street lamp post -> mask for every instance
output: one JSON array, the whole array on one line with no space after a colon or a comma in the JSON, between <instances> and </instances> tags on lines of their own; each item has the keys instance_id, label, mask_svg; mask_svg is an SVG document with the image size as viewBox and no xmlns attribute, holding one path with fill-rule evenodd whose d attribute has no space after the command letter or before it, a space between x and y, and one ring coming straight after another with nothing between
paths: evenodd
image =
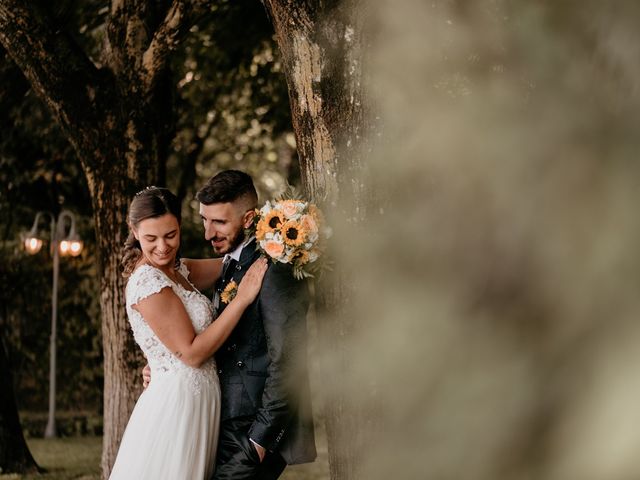
<instances>
[{"instance_id":1,"label":"street lamp post","mask_svg":"<svg viewBox=\"0 0 640 480\"><path fill-rule=\"evenodd\" d=\"M62 210L58 216L57 221L54 215L49 212L37 212L31 231L24 236L24 244L26 251L30 254L37 254L42 247L43 241L38 235L38 224L41 217L46 216L50 217L50 244L53 262L51 325L50 348L49 404L48 419L45 431L45 438L51 438L56 436L55 412L56 408L56 362L57 352L56 348L57 330L57 299L60 255L66 255L77 256L82 252L83 244L75 230L75 217L69 210ZM68 234L65 233L65 220L68 220L70 225Z\"/></svg>"}]
</instances>

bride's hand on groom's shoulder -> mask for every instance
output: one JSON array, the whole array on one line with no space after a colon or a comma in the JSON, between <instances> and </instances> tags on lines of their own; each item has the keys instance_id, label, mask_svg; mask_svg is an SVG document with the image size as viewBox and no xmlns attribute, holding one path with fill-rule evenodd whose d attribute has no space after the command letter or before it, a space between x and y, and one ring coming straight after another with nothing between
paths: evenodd
<instances>
[{"instance_id":1,"label":"bride's hand on groom's shoulder","mask_svg":"<svg viewBox=\"0 0 640 480\"><path fill-rule=\"evenodd\" d=\"M240 282L236 296L239 300L243 301L246 306L253 302L259 293L265 273L268 267L268 261L263 257L254 262L248 270Z\"/></svg>"}]
</instances>

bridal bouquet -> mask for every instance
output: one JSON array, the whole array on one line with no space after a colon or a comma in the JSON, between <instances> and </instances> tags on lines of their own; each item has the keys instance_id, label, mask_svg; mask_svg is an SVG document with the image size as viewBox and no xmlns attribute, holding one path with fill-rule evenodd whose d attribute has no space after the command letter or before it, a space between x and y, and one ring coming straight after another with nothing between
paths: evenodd
<instances>
[{"instance_id":1,"label":"bridal bouquet","mask_svg":"<svg viewBox=\"0 0 640 480\"><path fill-rule=\"evenodd\" d=\"M297 197L294 192L290 190L287 198L274 201L267 201L265 205L257 211L256 237L260 250L274 262L279 262L293 265L293 274L296 279L300 280L308 277L312 277L323 269L323 265L319 260L324 252L326 241L331 233L330 229L324 225L324 219L322 213L318 207Z\"/></svg>"}]
</instances>

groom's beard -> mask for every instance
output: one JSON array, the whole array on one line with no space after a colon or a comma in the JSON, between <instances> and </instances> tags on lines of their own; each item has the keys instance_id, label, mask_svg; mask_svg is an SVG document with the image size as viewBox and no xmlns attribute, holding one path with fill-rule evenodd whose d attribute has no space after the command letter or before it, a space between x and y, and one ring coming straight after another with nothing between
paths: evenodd
<instances>
[{"instance_id":1,"label":"groom's beard","mask_svg":"<svg viewBox=\"0 0 640 480\"><path fill-rule=\"evenodd\" d=\"M226 243L220 247L213 246L215 254L220 255L224 255L232 252L239 246L244 242L245 238L244 230L240 230ZM214 237L211 241L215 241L222 240Z\"/></svg>"}]
</instances>

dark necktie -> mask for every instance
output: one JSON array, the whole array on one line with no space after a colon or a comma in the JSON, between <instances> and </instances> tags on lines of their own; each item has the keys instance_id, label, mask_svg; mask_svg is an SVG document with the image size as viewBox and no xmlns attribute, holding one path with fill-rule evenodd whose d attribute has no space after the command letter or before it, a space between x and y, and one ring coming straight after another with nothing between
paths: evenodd
<instances>
[{"instance_id":1,"label":"dark necktie","mask_svg":"<svg viewBox=\"0 0 640 480\"><path fill-rule=\"evenodd\" d=\"M224 260L223 265L221 277L223 281L223 283L227 283L227 280L229 276L233 274L233 269L235 268L235 264L237 264L237 261L235 260L230 256L229 256Z\"/></svg>"}]
</instances>

